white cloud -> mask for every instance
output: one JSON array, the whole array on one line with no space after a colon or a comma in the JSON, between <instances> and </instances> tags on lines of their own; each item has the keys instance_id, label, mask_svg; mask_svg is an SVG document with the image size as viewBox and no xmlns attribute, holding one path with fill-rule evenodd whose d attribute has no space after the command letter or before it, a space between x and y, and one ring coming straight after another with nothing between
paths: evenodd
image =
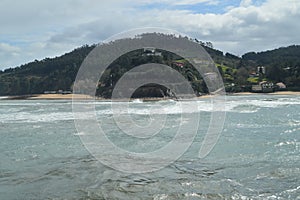
<instances>
[{"instance_id":1,"label":"white cloud","mask_svg":"<svg viewBox=\"0 0 300 200\"><path fill-rule=\"evenodd\" d=\"M242 0L240 4L241 7L247 7L251 5L252 5L253 1L252 3L252 0Z\"/></svg>"},{"instance_id":2,"label":"white cloud","mask_svg":"<svg viewBox=\"0 0 300 200\"><path fill-rule=\"evenodd\" d=\"M20 52L20 48L19 48L15 46L9 45L11 44L4 43L0 43L0 53L4 53L5 52L10 53L14 53L12 54L18 53Z\"/></svg>"},{"instance_id":3,"label":"white cloud","mask_svg":"<svg viewBox=\"0 0 300 200\"><path fill-rule=\"evenodd\" d=\"M155 3L175 5L191 5L202 3L203 5L220 1L198 0L181 0L177 1L169 0L112 0L108 1L88 0L44 1L29 0L17 3L7 0L1 0L0 5L0 42L1 60L0 67L6 67L15 66L31 60L59 55L84 44L96 43L114 34L133 28L154 26L159 27L170 28L205 41L212 41L218 49L241 55L248 51L257 51L295 44L300 44L299 34L300 30L299 20L300 16L300 0L268 0L258 5L255 1L243 0L238 7L231 6L224 9L222 14L209 13L205 14L196 13L191 10L176 10L169 8L155 7ZM151 4L150 8L146 6ZM141 9L140 5L144 5Z\"/></svg>"},{"instance_id":4,"label":"white cloud","mask_svg":"<svg viewBox=\"0 0 300 200\"><path fill-rule=\"evenodd\" d=\"M21 50L19 47L11 45L7 43L0 43L0 59L2 62L1 64L0 62L0 67L2 66L4 67L11 63L9 61L9 60L13 60L17 58L20 54Z\"/></svg>"},{"instance_id":5,"label":"white cloud","mask_svg":"<svg viewBox=\"0 0 300 200\"><path fill-rule=\"evenodd\" d=\"M170 0L142 0L138 1L138 0L133 1L135 0L129 2L135 2L133 3L142 5L153 4L166 4L171 6L178 5L190 5L203 4L212 5L216 5L221 1L219 0L176 0L178 1Z\"/></svg>"},{"instance_id":6,"label":"white cloud","mask_svg":"<svg viewBox=\"0 0 300 200\"><path fill-rule=\"evenodd\" d=\"M201 4L216 5L220 2L216 0L179 0L177 1L169 1L168 3L175 5L190 5Z\"/></svg>"}]
</instances>

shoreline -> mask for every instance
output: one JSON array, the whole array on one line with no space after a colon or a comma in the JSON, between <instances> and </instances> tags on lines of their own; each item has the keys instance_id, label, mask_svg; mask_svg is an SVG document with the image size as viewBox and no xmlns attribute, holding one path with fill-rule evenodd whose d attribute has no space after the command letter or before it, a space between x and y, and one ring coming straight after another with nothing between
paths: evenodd
<instances>
[{"instance_id":1,"label":"shoreline","mask_svg":"<svg viewBox=\"0 0 300 200\"><path fill-rule=\"evenodd\" d=\"M88 95L74 94L36 94L34 95L26 95L6 96L0 96L0 100L72 100L73 98L77 100L82 100L93 99L93 97ZM228 93L225 95L230 96L237 96L258 95L300 95L300 90L299 92L289 91L276 91L278 92L268 93L254 93L248 92L232 93ZM153 101L168 100L172 100L172 98L152 98L148 97L150 98L137 98L143 101ZM196 98L209 98L214 96L215 95L208 94L207 95L203 95ZM112 99L96 98L97 101L109 101ZM120 101L125 101L121 99L120 99Z\"/></svg>"},{"instance_id":2,"label":"shoreline","mask_svg":"<svg viewBox=\"0 0 300 200\"><path fill-rule=\"evenodd\" d=\"M227 93L228 96L237 96L242 95L240 96L245 95L300 95L300 91L275 91L277 92L265 93L261 93L247 92L231 93Z\"/></svg>"},{"instance_id":3,"label":"shoreline","mask_svg":"<svg viewBox=\"0 0 300 200\"><path fill-rule=\"evenodd\" d=\"M9 96L5 96L1 97L0 95L0 100L70 100L74 98L76 99L80 99L84 100L87 99L91 99L92 97L88 95L70 94L35 94L33 95L23 95Z\"/></svg>"}]
</instances>

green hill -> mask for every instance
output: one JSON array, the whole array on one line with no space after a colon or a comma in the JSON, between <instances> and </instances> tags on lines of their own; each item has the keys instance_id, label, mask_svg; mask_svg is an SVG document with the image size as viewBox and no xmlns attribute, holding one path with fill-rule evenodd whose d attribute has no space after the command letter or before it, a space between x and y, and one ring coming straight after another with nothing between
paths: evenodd
<instances>
[{"instance_id":1,"label":"green hill","mask_svg":"<svg viewBox=\"0 0 300 200\"><path fill-rule=\"evenodd\" d=\"M300 90L300 46L296 45L258 53L252 52L244 54L241 58L229 53L224 54L223 52L215 49L195 39L194 42L201 43L206 50L214 60L224 80L226 90L230 92L251 91L251 85L256 84L260 81L265 80L276 82L283 82L292 90ZM0 71L0 95L14 95L37 94L47 91L52 91L63 90L68 91L72 90L72 86L79 68L84 59L96 45L85 45L59 57L51 58L46 58L40 61L36 60L32 62L21 66ZM160 50L161 56L141 56L144 50L137 50L122 56L113 63L105 73L100 82L97 92L98 96L110 97L113 86L111 83L116 81L127 71L138 65L148 63L159 63L169 65L184 75L191 83L195 91L201 93L207 93L207 89L205 83L202 78L189 63L182 58L169 52ZM155 88L163 89L158 86L152 86L150 94L145 94L146 89L142 88L143 92L139 91L135 94L143 93L142 96L152 96L159 93ZM266 69L264 73L257 72L257 66L262 66ZM182 64L184 68L177 67ZM111 76L115 80L110 80Z\"/></svg>"},{"instance_id":2,"label":"green hill","mask_svg":"<svg viewBox=\"0 0 300 200\"><path fill-rule=\"evenodd\" d=\"M43 93L44 91L71 90L71 87L75 79L78 70L83 60L96 45L89 46L85 45L59 57L51 58L46 58L40 61L36 60L27 64L22 65L19 67L14 68L10 68L0 72L0 95L13 95L34 94Z\"/></svg>"},{"instance_id":3,"label":"green hill","mask_svg":"<svg viewBox=\"0 0 300 200\"><path fill-rule=\"evenodd\" d=\"M283 47L273 50L257 53L253 52L247 53L242 56L243 65L248 67L251 66L265 66L266 70L265 74L265 78L274 82L284 82L290 90L300 90L300 45L295 45L287 47Z\"/></svg>"}]
</instances>

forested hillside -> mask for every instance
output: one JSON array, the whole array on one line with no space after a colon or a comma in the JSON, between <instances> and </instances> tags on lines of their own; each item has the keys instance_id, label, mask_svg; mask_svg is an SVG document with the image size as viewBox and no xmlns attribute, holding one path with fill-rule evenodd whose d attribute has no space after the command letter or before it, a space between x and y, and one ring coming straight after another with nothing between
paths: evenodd
<instances>
[{"instance_id":1,"label":"forested hillside","mask_svg":"<svg viewBox=\"0 0 300 200\"><path fill-rule=\"evenodd\" d=\"M262 81L279 82L285 83L290 90L300 90L300 46L292 46L259 53L251 52L239 57L232 54L223 52L212 48L212 45L206 45L198 40L194 39L193 41L201 44L214 60L224 80L225 86L228 92L250 91L253 84L257 84ZM51 58L46 58L40 61L36 60L30 63L19 66L21 67L7 69L0 72L0 95L14 95L37 94L47 91L56 91L60 90L71 91L78 70L83 60L96 45L85 45L59 57ZM207 93L205 82L187 61L174 54L162 50L158 50L158 55L151 55L144 56L145 53L143 49L134 51L122 56L113 63L111 65L102 78L97 91L97 95L109 98L115 82L127 71L132 68L141 64L150 63L159 63L169 65L184 75L191 83L195 91L199 93ZM144 95L152 95L157 93L155 86L151 86L152 94L148 89L149 94L145 94L145 89L143 87ZM264 71L257 71L259 66L264 66Z\"/></svg>"},{"instance_id":2,"label":"forested hillside","mask_svg":"<svg viewBox=\"0 0 300 200\"><path fill-rule=\"evenodd\" d=\"M251 52L242 56L243 67L256 66L265 66L266 68L265 77L269 80L276 82L284 82L290 90L300 90L300 45L294 45L292 46L279 48L274 50L259 53Z\"/></svg>"},{"instance_id":3,"label":"forested hillside","mask_svg":"<svg viewBox=\"0 0 300 200\"><path fill-rule=\"evenodd\" d=\"M72 85L74 81L78 70L83 60L88 54L96 45L89 46L85 45L59 57L51 58L46 58L40 61L36 60L30 63L22 65L19 67L14 68L10 68L0 72L0 95L12 95L35 94L42 93L48 90L71 90Z\"/></svg>"}]
</instances>

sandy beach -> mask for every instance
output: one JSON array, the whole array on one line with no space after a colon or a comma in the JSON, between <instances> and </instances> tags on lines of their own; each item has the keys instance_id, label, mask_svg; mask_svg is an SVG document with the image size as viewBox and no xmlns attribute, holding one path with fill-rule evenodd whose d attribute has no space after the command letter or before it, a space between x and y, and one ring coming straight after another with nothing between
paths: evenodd
<instances>
[{"instance_id":1,"label":"sandy beach","mask_svg":"<svg viewBox=\"0 0 300 200\"><path fill-rule=\"evenodd\" d=\"M92 99L92 97L88 95L76 94L38 94L40 95L33 96L28 98L28 99L33 100L50 99L48 100L52 99L56 100L63 99L74 99L72 98L79 99Z\"/></svg>"},{"instance_id":2,"label":"sandy beach","mask_svg":"<svg viewBox=\"0 0 300 200\"><path fill-rule=\"evenodd\" d=\"M0 100L8 99L15 100L21 99L34 100L70 100L74 99L72 98L85 100L86 99L93 99L94 97L88 95L78 94L38 94L34 95L30 95L14 96L1 97ZM268 93L253 93L249 92L231 93L226 94L232 96L239 95L300 95L300 92L288 91L276 91L278 92ZM166 98L140 98L144 101L149 101L166 100ZM205 95L198 97L199 98L209 98L215 96L213 95ZM107 101L109 99L98 98L95 100L105 100Z\"/></svg>"},{"instance_id":3,"label":"sandy beach","mask_svg":"<svg viewBox=\"0 0 300 200\"><path fill-rule=\"evenodd\" d=\"M0 100L72 100L73 98L78 99L92 99L92 97L88 95L74 94L35 94L33 95L26 95L10 96L6 96L0 97Z\"/></svg>"},{"instance_id":4,"label":"sandy beach","mask_svg":"<svg viewBox=\"0 0 300 200\"><path fill-rule=\"evenodd\" d=\"M277 92L269 93L255 93L247 92L233 93L227 95L300 95L300 92L296 91L298 92L294 91L275 91Z\"/></svg>"},{"instance_id":5,"label":"sandy beach","mask_svg":"<svg viewBox=\"0 0 300 200\"><path fill-rule=\"evenodd\" d=\"M279 91L272 94L279 95L300 95L300 92L290 91Z\"/></svg>"}]
</instances>

